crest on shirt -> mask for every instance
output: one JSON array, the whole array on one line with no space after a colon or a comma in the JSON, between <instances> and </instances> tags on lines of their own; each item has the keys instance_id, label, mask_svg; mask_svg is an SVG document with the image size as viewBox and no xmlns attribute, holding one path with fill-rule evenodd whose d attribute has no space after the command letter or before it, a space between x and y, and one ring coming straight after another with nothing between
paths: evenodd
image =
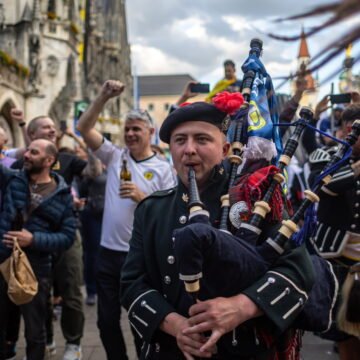
<instances>
[{"instance_id":1,"label":"crest on shirt","mask_svg":"<svg viewBox=\"0 0 360 360\"><path fill-rule=\"evenodd\" d=\"M150 180L148 181L152 180L154 175L153 172L149 171L146 171L144 174L145 179Z\"/></svg>"}]
</instances>

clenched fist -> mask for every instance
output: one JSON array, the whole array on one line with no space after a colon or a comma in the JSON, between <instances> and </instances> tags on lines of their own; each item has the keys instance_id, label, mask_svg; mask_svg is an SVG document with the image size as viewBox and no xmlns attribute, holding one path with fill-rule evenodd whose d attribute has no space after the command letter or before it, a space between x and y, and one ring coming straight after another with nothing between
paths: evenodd
<instances>
[{"instance_id":1,"label":"clenched fist","mask_svg":"<svg viewBox=\"0 0 360 360\"><path fill-rule=\"evenodd\" d=\"M120 95L123 91L125 87L125 86L122 82L115 80L107 80L103 85L101 91L100 96L105 97L103 98L109 99Z\"/></svg>"},{"instance_id":2,"label":"clenched fist","mask_svg":"<svg viewBox=\"0 0 360 360\"><path fill-rule=\"evenodd\" d=\"M12 121L19 123L25 122L24 118L24 114L22 110L16 108L12 108L10 112L11 117Z\"/></svg>"}]
</instances>

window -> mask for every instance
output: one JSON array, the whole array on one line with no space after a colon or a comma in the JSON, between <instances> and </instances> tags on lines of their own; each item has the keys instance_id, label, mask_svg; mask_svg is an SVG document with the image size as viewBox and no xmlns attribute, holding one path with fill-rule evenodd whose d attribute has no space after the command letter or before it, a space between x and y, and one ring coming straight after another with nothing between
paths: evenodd
<instances>
[{"instance_id":1,"label":"window","mask_svg":"<svg viewBox=\"0 0 360 360\"><path fill-rule=\"evenodd\" d=\"M148 105L148 109L149 111L153 111L154 109L154 104L153 103L149 103Z\"/></svg>"},{"instance_id":2,"label":"window","mask_svg":"<svg viewBox=\"0 0 360 360\"><path fill-rule=\"evenodd\" d=\"M168 111L170 107L169 103L165 103L164 106L164 110L167 111Z\"/></svg>"}]
</instances>

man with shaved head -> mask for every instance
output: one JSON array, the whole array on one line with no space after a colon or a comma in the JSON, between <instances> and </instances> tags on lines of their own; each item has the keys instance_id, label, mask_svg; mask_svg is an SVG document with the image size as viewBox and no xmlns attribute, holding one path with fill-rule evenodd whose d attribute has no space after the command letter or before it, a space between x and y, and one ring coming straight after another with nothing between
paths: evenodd
<instances>
[{"instance_id":1,"label":"man with shaved head","mask_svg":"<svg viewBox=\"0 0 360 360\"><path fill-rule=\"evenodd\" d=\"M57 161L58 152L54 143L46 139L38 139L31 142L24 155L23 170L12 170L0 165L0 184L6 184L6 190L3 194L2 205L0 215L0 264L10 256L15 240L26 254L33 269L39 284L38 292L31 302L20 306L25 323L26 351L27 360L44 359L46 340L45 323L46 303L50 289L51 277L51 255L70 248L74 241L75 235L76 223L73 211L73 204L70 190L63 178L52 171L52 167ZM0 359L4 359L6 325L8 320L10 300L7 295L7 285L4 279L0 274ZM23 219L23 225L21 230L14 230L14 222L20 213Z\"/></svg>"},{"instance_id":2,"label":"man with shaved head","mask_svg":"<svg viewBox=\"0 0 360 360\"><path fill-rule=\"evenodd\" d=\"M53 277L62 300L61 327L66 343L63 360L79 360L82 356L80 343L83 334L85 318L83 308L83 297L81 291L83 267L82 264L82 248L80 235L78 231L75 237L75 241L70 249L54 257ZM61 151L53 168L54 172L62 176L67 184L70 186L76 176L80 177L84 175L91 177L97 177L101 172L101 168L97 167L95 158L89 153L88 162L75 155ZM53 120L45 114L34 118L27 123L27 135L32 141L38 139L45 139L55 144L57 139L57 129ZM48 330L47 348L48 352L54 354L56 351L55 342L51 335L52 330ZM24 159L18 161L11 167L21 169L25 164L25 156ZM53 313L49 311L49 317Z\"/></svg>"}]
</instances>

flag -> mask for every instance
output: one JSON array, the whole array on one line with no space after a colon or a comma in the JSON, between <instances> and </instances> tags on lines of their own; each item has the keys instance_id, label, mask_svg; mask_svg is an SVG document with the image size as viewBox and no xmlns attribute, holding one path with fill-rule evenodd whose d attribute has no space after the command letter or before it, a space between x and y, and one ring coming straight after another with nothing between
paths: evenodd
<instances>
[{"instance_id":1,"label":"flag","mask_svg":"<svg viewBox=\"0 0 360 360\"><path fill-rule=\"evenodd\" d=\"M265 68L261 61L255 54L251 54L243 64L242 69L244 73L250 70L256 72L251 91L248 115L247 138L247 144L245 150L245 157L253 159L263 159L270 160L279 156L282 151L282 143L280 138L278 126L273 125L279 123L275 93L270 75L267 73Z\"/></svg>"}]
</instances>

